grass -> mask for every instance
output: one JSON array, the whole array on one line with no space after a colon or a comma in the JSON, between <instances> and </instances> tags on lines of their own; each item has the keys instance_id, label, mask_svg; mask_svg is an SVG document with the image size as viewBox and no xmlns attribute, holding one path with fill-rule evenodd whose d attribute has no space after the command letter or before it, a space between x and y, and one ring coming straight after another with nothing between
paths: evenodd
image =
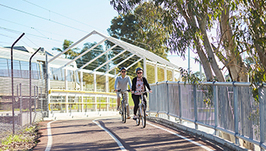
<instances>
[{"instance_id":1,"label":"grass","mask_svg":"<svg viewBox=\"0 0 266 151\"><path fill-rule=\"evenodd\" d=\"M28 126L23 129L16 134L14 135L12 134L6 137L1 140L0 151L9 150L29 150L35 146L36 146L37 142L36 140L37 138L37 126L35 125L30 125L32 126Z\"/></svg>"}]
</instances>

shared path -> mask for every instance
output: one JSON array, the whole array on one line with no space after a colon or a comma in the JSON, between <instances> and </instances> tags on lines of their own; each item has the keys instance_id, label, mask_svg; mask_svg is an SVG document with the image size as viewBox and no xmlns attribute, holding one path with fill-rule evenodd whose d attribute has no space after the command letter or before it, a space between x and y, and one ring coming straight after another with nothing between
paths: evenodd
<instances>
[{"instance_id":1,"label":"shared path","mask_svg":"<svg viewBox=\"0 0 266 151\"><path fill-rule=\"evenodd\" d=\"M38 151L69 150L104 150L108 151L115 150L130 150L134 151L141 150L178 150L182 151L191 150L195 151L216 150L226 150L226 149L206 140L191 136L181 131L149 121L147 121L147 125L145 129L140 126L136 126L134 119L129 119L126 123L122 123L120 116L113 116L109 117L64 120L46 121L40 123L40 130L41 136L37 145L34 150Z\"/></svg>"}]
</instances>

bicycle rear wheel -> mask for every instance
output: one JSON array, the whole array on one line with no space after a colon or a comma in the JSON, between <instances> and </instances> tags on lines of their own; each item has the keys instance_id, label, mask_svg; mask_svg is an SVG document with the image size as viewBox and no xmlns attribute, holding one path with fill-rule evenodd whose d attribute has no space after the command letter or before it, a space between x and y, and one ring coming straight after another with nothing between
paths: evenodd
<instances>
[{"instance_id":1,"label":"bicycle rear wheel","mask_svg":"<svg viewBox=\"0 0 266 151\"><path fill-rule=\"evenodd\" d=\"M146 126L146 111L144 105L142 108L142 117L141 115L142 121L142 125L144 129Z\"/></svg>"}]
</instances>

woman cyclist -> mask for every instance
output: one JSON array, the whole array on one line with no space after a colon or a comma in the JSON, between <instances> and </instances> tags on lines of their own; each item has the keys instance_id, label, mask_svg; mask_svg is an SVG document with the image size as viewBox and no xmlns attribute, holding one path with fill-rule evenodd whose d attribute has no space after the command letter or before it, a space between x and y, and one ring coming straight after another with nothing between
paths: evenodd
<instances>
[{"instance_id":1,"label":"woman cyclist","mask_svg":"<svg viewBox=\"0 0 266 151\"><path fill-rule=\"evenodd\" d=\"M152 90L151 90L148 82L146 78L142 76L143 74L143 69L139 67L136 70L137 77L133 78L132 81L132 98L134 102L134 115L133 119L136 120L137 116L136 117L136 113L138 109L139 102L141 95L141 93L135 93L135 91L146 91L146 87L148 88L150 93L152 93ZM146 99L146 97L142 98L144 99L145 106L147 106ZM146 96L147 96L147 93L142 94Z\"/></svg>"}]
</instances>

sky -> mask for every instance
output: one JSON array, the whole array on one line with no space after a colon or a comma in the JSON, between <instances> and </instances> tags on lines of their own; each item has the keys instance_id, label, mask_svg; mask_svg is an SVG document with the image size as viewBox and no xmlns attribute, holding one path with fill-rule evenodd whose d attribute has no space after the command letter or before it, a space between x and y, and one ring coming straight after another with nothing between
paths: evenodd
<instances>
[{"instance_id":1,"label":"sky","mask_svg":"<svg viewBox=\"0 0 266 151\"><path fill-rule=\"evenodd\" d=\"M43 47L45 49L51 51L55 54L59 52L52 51L53 47L61 48L64 40L66 39L75 42L79 40L92 31L95 30L105 35L109 36L107 30L111 24L111 20L118 15L117 11L110 5L110 0L37 0L0 0L0 47L11 46L18 38L22 33L26 33L16 44L16 46L23 46L35 48ZM175 54L169 54L168 59L175 64L186 69L188 68L188 59L184 60ZM199 71L199 64L192 59L197 55L191 51L190 67L193 72ZM90 42L99 42L102 38L93 36L87 40Z\"/></svg>"}]
</instances>

